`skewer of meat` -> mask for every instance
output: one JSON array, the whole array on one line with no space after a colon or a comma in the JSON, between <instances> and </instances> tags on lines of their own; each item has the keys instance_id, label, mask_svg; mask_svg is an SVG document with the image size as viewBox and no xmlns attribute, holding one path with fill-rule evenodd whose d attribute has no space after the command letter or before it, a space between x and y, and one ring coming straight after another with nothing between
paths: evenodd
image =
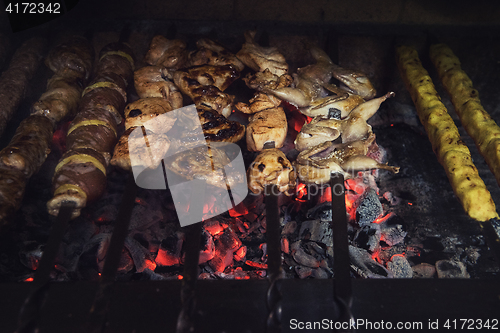
<instances>
[{"instance_id":1,"label":"skewer of meat","mask_svg":"<svg viewBox=\"0 0 500 333\"><path fill-rule=\"evenodd\" d=\"M430 51L430 57L436 68L444 86L450 96L455 109L466 131L473 139L478 149L488 165L491 171L495 176L498 184L500 185L500 128L483 107L479 98L477 90L474 89L472 81L461 67L460 60L446 44L436 44L431 46Z\"/></svg>"},{"instance_id":2,"label":"skewer of meat","mask_svg":"<svg viewBox=\"0 0 500 333\"><path fill-rule=\"evenodd\" d=\"M407 46L401 46L396 49L398 66L401 75L416 107L418 115L428 135L434 151L437 156L438 160L445 170L454 191L465 211L470 217L479 221L484 221L499 217L492 197L474 164L468 147L462 142L458 129L441 100L427 71L422 65L417 52L414 48Z\"/></svg>"},{"instance_id":3,"label":"skewer of meat","mask_svg":"<svg viewBox=\"0 0 500 333\"><path fill-rule=\"evenodd\" d=\"M101 50L94 78L91 83L84 90L78 113L68 129L67 143L68 150L62 157L56 167L53 179L53 198L46 204L50 214L57 215L63 202L72 202L76 204L71 217L76 218L88 202L95 200L101 196L105 189L106 181L106 169L111 157L112 150L117 141L118 126L122 120L123 109L127 101L126 88L132 80L134 68L134 56L132 50L124 43L110 43Z\"/></svg>"},{"instance_id":4,"label":"skewer of meat","mask_svg":"<svg viewBox=\"0 0 500 333\"><path fill-rule=\"evenodd\" d=\"M54 129L59 121L74 112L79 101L82 89L81 85L89 75L92 68L94 53L93 49L86 39L79 37L75 37L67 42L61 44L52 49L45 62L55 73L49 81L47 90L33 106L31 115L21 122L8 146L0 151L0 218L1 224L6 224L9 217L20 207L27 181L32 175L38 171L50 151L50 146Z\"/></svg>"},{"instance_id":5,"label":"skewer of meat","mask_svg":"<svg viewBox=\"0 0 500 333\"><path fill-rule=\"evenodd\" d=\"M43 59L46 47L46 39L36 37L30 39L25 42L16 50L8 67L2 74L0 78L0 135L2 135L7 125L19 106L23 98L27 86L37 70L42 59Z\"/></svg>"}]
</instances>

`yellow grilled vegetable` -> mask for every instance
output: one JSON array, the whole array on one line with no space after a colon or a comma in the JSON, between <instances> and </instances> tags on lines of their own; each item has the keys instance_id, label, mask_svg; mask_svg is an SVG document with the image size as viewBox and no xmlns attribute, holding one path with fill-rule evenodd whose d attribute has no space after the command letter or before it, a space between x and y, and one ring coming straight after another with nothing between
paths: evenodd
<instances>
[{"instance_id":1,"label":"yellow grilled vegetable","mask_svg":"<svg viewBox=\"0 0 500 333\"><path fill-rule=\"evenodd\" d=\"M482 106L476 89L474 89L472 81L468 76L461 68L461 64L459 60L450 48L444 44L431 45L430 53L430 57L436 68L440 78L451 99L455 109L466 131L473 139L478 149L488 165L491 171L495 176L498 183L500 186L500 128Z\"/></svg>"},{"instance_id":2,"label":"yellow grilled vegetable","mask_svg":"<svg viewBox=\"0 0 500 333\"><path fill-rule=\"evenodd\" d=\"M397 62L402 77L416 107L421 122L424 126L438 160L444 168L456 196L469 216L479 221L484 221L498 217L495 205L483 181L478 174L477 169L473 163L468 147L461 141L459 132L436 90L428 73L422 65L415 49L407 46L399 46L397 50Z\"/></svg>"}]
</instances>

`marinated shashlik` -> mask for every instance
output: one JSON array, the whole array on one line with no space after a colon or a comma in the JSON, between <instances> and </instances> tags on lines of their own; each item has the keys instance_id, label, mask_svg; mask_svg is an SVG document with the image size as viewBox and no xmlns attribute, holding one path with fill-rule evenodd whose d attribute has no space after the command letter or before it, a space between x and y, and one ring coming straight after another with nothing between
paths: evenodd
<instances>
[{"instance_id":1,"label":"marinated shashlik","mask_svg":"<svg viewBox=\"0 0 500 333\"><path fill-rule=\"evenodd\" d=\"M478 171L473 162L468 147L462 142L458 129L441 100L427 71L422 65L417 52L414 48L407 46L399 46L396 51L398 67L401 75L416 107L418 115L428 135L434 151L439 161L444 168L455 194L466 212L470 217L479 221L483 221L498 217L495 204L484 182L479 175Z\"/></svg>"},{"instance_id":2,"label":"marinated shashlik","mask_svg":"<svg viewBox=\"0 0 500 333\"><path fill-rule=\"evenodd\" d=\"M40 63L44 56L46 47L46 39L35 37L26 41L16 50L8 67L0 77L0 135L2 135L6 127L22 101L27 86L38 68Z\"/></svg>"},{"instance_id":3,"label":"marinated shashlik","mask_svg":"<svg viewBox=\"0 0 500 333\"><path fill-rule=\"evenodd\" d=\"M176 70L185 67L187 62L186 42L179 40L170 40L160 35L155 35L150 43L150 47L145 57L145 61L150 65L160 66L166 70L165 75L171 79L172 78L171 74Z\"/></svg>"},{"instance_id":4,"label":"marinated shashlik","mask_svg":"<svg viewBox=\"0 0 500 333\"><path fill-rule=\"evenodd\" d=\"M444 86L450 96L455 109L467 133L471 136L490 169L495 176L498 184L500 185L500 128L484 108L481 104L477 91L474 87L472 81L461 67L460 60L446 44L437 44L430 47L430 56L438 72Z\"/></svg>"},{"instance_id":5,"label":"marinated shashlik","mask_svg":"<svg viewBox=\"0 0 500 333\"><path fill-rule=\"evenodd\" d=\"M85 88L78 113L69 129L67 150L57 165L53 179L53 197L47 204L49 214L57 215L63 202L67 201L74 202L76 206L72 214L73 218L79 216L81 209L90 202L100 197L105 190L106 180L106 169L110 159L112 150L117 140L117 128L122 120L123 109L127 100L126 88L132 80L134 69L134 56L130 47L123 43L112 43L105 46L100 52L95 76L90 85Z\"/></svg>"},{"instance_id":6,"label":"marinated shashlik","mask_svg":"<svg viewBox=\"0 0 500 333\"><path fill-rule=\"evenodd\" d=\"M86 39L77 36L64 43L58 45L47 56L46 65L56 72L48 83L47 90L33 106L31 115L21 122L9 144L0 153L0 195L1 199L0 212L0 219L4 225L10 216L18 209L21 203L26 185L30 177L37 172L45 160L50 150L53 132L55 127L61 119L72 115L79 101L82 89L80 85L84 83L92 69L92 60L94 56L94 50Z\"/></svg>"}]
</instances>

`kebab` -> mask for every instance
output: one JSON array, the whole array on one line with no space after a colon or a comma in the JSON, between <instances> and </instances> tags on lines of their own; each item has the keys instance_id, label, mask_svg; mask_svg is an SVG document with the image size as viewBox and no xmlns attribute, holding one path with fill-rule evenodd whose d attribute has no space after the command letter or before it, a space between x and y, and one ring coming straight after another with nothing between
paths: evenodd
<instances>
[{"instance_id":1,"label":"kebab","mask_svg":"<svg viewBox=\"0 0 500 333\"><path fill-rule=\"evenodd\" d=\"M78 113L68 129L67 144L68 149L62 157L56 167L53 179L53 198L46 204L50 214L57 215L63 202L68 201L76 203L71 218L79 216L82 208L92 201L100 197L105 190L106 178L106 169L110 159L112 151L117 140L117 129L122 120L122 114L127 98L126 90L133 77L134 67L134 56L130 47L123 43L111 43L104 47L100 52L95 76L90 85L84 89Z\"/></svg>"},{"instance_id":2,"label":"kebab","mask_svg":"<svg viewBox=\"0 0 500 333\"><path fill-rule=\"evenodd\" d=\"M366 99L374 98L376 92L368 78L364 74L357 72L344 69L334 64L325 52L319 48L314 46L310 46L310 51L317 63L299 69L294 75L294 83L292 87L288 87L273 89L262 85L255 87L260 91L273 95L298 107L301 112L308 116L324 115L328 114L329 109L334 108L341 110L343 118L355 107L360 104ZM340 79L348 88L342 89L329 82L334 77Z\"/></svg>"},{"instance_id":3,"label":"kebab","mask_svg":"<svg viewBox=\"0 0 500 333\"><path fill-rule=\"evenodd\" d=\"M485 221L494 218L498 218L495 205L491 196L472 161L472 157L468 148L462 141L457 128L436 90L428 73L422 65L415 49L408 46L399 46L396 51L398 67L407 88L416 107L418 115L428 135L434 151L439 161L444 168L454 191L465 211L470 217L479 221Z\"/></svg>"},{"instance_id":4,"label":"kebab","mask_svg":"<svg viewBox=\"0 0 500 333\"><path fill-rule=\"evenodd\" d=\"M165 75L170 79L172 78L172 74L177 70L186 66L188 54L186 50L186 43L181 40L170 40L160 35L155 35L152 40L148 51L145 56L145 60L147 64L161 67L165 69Z\"/></svg>"},{"instance_id":5,"label":"kebab","mask_svg":"<svg viewBox=\"0 0 500 333\"><path fill-rule=\"evenodd\" d=\"M2 135L7 125L19 106L23 98L27 86L38 68L40 63L44 56L46 45L46 39L36 37L30 39L25 42L16 50L8 67L2 74L0 78L0 135Z\"/></svg>"},{"instance_id":6,"label":"kebab","mask_svg":"<svg viewBox=\"0 0 500 333\"><path fill-rule=\"evenodd\" d=\"M444 86L450 96L455 109L467 133L471 136L494 176L500 186L500 128L483 107L479 98L477 90L474 89L472 81L462 69L459 59L447 45L443 44L436 44L431 46L430 51L430 57L436 68Z\"/></svg>"},{"instance_id":7,"label":"kebab","mask_svg":"<svg viewBox=\"0 0 500 333\"><path fill-rule=\"evenodd\" d=\"M21 122L8 146L0 152L0 197L2 202L0 210L0 220L5 224L7 219L18 209L21 203L26 185L30 177L37 172L45 160L50 150L50 146L54 129L60 120L73 114L80 99L80 94L83 89L80 85L87 79L92 68L94 53L93 49L86 39L77 36L64 43L60 44L50 51L46 59L46 65L55 72L48 83L47 90L33 106L29 117Z\"/></svg>"}]
</instances>

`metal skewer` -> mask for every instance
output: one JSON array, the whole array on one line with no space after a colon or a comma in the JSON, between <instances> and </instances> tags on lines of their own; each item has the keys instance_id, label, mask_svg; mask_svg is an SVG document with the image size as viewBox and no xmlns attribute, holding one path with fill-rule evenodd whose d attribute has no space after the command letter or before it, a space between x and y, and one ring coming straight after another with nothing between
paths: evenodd
<instances>
[{"instance_id":1,"label":"metal skewer","mask_svg":"<svg viewBox=\"0 0 500 333\"><path fill-rule=\"evenodd\" d=\"M38 327L41 309L46 298L49 287L50 277L59 249L63 237L65 233L74 208L77 205L73 202L63 202L60 208L59 213L54 224L41 258L33 279L30 292L20 312L18 322L18 333L36 332Z\"/></svg>"},{"instance_id":2,"label":"metal skewer","mask_svg":"<svg viewBox=\"0 0 500 333\"><path fill-rule=\"evenodd\" d=\"M332 200L332 216L331 227L333 235L334 257L334 297L338 302L341 308L339 322L350 322L353 318L351 313L352 297L352 290L350 272L350 264L349 249L347 227L345 197L344 176L339 173L332 173L330 177L330 184ZM350 328L343 330L339 330L339 332L352 332Z\"/></svg>"}]
</instances>

